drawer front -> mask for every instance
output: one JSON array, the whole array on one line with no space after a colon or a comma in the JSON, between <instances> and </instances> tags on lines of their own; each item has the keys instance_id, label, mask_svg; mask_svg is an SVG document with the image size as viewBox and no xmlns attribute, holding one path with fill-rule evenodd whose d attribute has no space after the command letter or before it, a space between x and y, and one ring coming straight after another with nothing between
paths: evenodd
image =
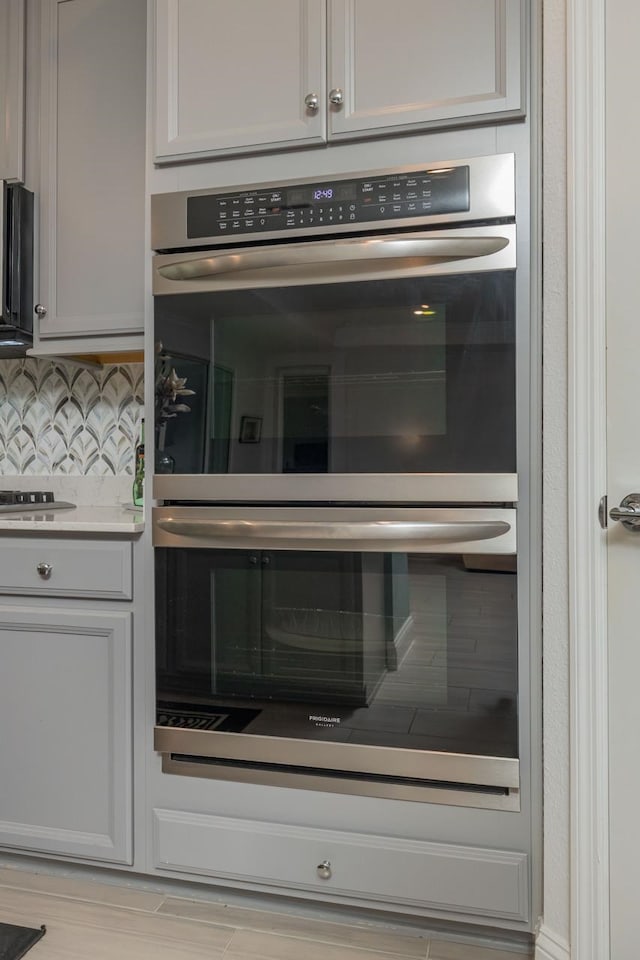
<instances>
[{"instance_id":1,"label":"drawer front","mask_svg":"<svg viewBox=\"0 0 640 960\"><path fill-rule=\"evenodd\" d=\"M0 594L44 596L79 597L130 600L132 596L132 544L128 542L100 540L23 539L4 537L0 539Z\"/></svg>"},{"instance_id":2,"label":"drawer front","mask_svg":"<svg viewBox=\"0 0 640 960\"><path fill-rule=\"evenodd\" d=\"M527 854L483 848L304 828L162 809L154 810L154 855L157 868L302 891L319 892L332 900L372 901L378 904L413 906L446 915L526 921L529 917Z\"/></svg>"}]
</instances>

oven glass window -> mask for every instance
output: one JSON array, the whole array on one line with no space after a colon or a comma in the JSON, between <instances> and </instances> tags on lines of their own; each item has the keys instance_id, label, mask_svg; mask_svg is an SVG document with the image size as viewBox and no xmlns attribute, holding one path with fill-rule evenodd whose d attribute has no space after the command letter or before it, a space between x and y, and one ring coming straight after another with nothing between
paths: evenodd
<instances>
[{"instance_id":1,"label":"oven glass window","mask_svg":"<svg viewBox=\"0 0 640 960\"><path fill-rule=\"evenodd\" d=\"M515 557L391 553L263 551L156 548L158 723L266 736L407 748L499 757L517 757L517 650Z\"/></svg>"},{"instance_id":2,"label":"oven glass window","mask_svg":"<svg viewBox=\"0 0 640 960\"><path fill-rule=\"evenodd\" d=\"M156 297L155 336L157 347L156 408L156 472L232 474L423 473L511 473L515 471L515 302L513 270L463 275L340 283L323 285ZM192 394L176 397L172 387L177 377Z\"/></svg>"}]
</instances>

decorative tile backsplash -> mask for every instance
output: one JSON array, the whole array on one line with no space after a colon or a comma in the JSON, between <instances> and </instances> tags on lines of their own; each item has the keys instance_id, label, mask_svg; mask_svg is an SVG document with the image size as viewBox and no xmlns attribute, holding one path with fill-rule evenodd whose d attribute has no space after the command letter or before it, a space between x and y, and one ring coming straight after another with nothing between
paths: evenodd
<instances>
[{"instance_id":1,"label":"decorative tile backsplash","mask_svg":"<svg viewBox=\"0 0 640 960\"><path fill-rule=\"evenodd\" d=\"M132 475L135 444L139 436L143 397L143 364L134 364L89 368L70 363L31 358L0 361L0 475L42 475L107 476Z\"/></svg>"}]
</instances>

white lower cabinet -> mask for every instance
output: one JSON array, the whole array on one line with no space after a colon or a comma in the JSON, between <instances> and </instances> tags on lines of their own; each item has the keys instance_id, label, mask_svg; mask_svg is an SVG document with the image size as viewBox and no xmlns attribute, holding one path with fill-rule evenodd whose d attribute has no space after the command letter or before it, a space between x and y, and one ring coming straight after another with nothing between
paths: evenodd
<instances>
[{"instance_id":1,"label":"white lower cabinet","mask_svg":"<svg viewBox=\"0 0 640 960\"><path fill-rule=\"evenodd\" d=\"M133 557L132 544L128 542L85 538L63 540L44 537L3 537L0 546L0 594L104 600L108 599L131 600L133 595Z\"/></svg>"},{"instance_id":2,"label":"white lower cabinet","mask_svg":"<svg viewBox=\"0 0 640 960\"><path fill-rule=\"evenodd\" d=\"M32 608L0 604L0 845L8 848L127 864L132 863L132 666L132 637L131 612L51 607L43 605Z\"/></svg>"},{"instance_id":3,"label":"white lower cabinet","mask_svg":"<svg viewBox=\"0 0 640 960\"><path fill-rule=\"evenodd\" d=\"M470 846L353 833L157 808L153 812L153 843L156 869L172 872L250 883L299 895L316 894L328 900L347 901L389 908L393 903L456 918L487 920L527 921L529 917L528 858L525 853Z\"/></svg>"}]
</instances>

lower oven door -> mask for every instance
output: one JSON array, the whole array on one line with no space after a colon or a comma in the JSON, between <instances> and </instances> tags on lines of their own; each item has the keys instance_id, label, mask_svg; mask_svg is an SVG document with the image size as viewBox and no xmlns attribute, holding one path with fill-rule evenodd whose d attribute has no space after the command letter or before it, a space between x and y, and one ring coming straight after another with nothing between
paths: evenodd
<instances>
[{"instance_id":1,"label":"lower oven door","mask_svg":"<svg viewBox=\"0 0 640 960\"><path fill-rule=\"evenodd\" d=\"M157 710L155 744L167 772L362 794L507 809L518 809L518 655L515 510L503 508L420 509L400 508L262 508L166 507L154 509L156 592Z\"/></svg>"}]
</instances>

